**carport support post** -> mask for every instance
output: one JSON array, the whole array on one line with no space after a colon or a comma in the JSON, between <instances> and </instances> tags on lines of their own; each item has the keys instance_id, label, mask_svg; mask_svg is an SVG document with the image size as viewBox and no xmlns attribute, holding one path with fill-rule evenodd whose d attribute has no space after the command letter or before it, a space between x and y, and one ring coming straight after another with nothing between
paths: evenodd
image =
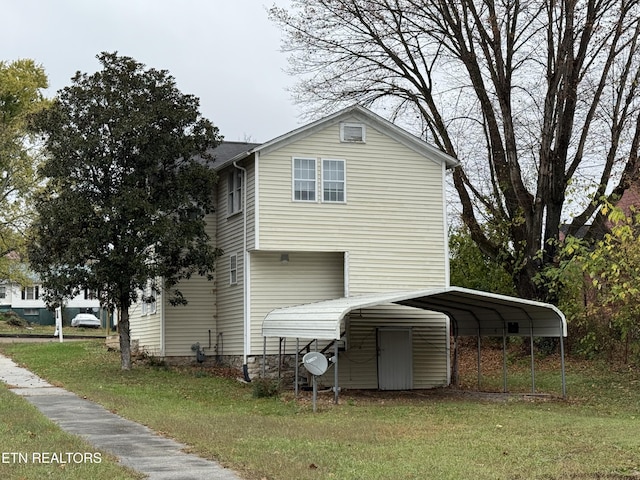
<instances>
[{"instance_id":1,"label":"carport support post","mask_svg":"<svg viewBox=\"0 0 640 480\"><path fill-rule=\"evenodd\" d=\"M263 337L263 352L262 371L262 378L265 379L266 377L266 353L267 337Z\"/></svg>"},{"instance_id":2,"label":"carport support post","mask_svg":"<svg viewBox=\"0 0 640 480\"><path fill-rule=\"evenodd\" d=\"M532 390L532 394L535 394L536 389L535 388L535 366L534 349L533 324L530 318L530 343L531 365L531 370Z\"/></svg>"},{"instance_id":3,"label":"carport support post","mask_svg":"<svg viewBox=\"0 0 640 480\"><path fill-rule=\"evenodd\" d=\"M296 344L295 365L295 370L294 368L295 376L294 385L295 395L296 399L298 397L299 389L299 354L300 350L299 345L299 338L296 338Z\"/></svg>"},{"instance_id":4,"label":"carport support post","mask_svg":"<svg viewBox=\"0 0 640 480\"><path fill-rule=\"evenodd\" d=\"M278 358L278 381L282 380L281 379L281 374L282 354L282 347L283 337L279 337L279 341Z\"/></svg>"},{"instance_id":5,"label":"carport support post","mask_svg":"<svg viewBox=\"0 0 640 480\"><path fill-rule=\"evenodd\" d=\"M506 343L506 333L504 325L503 328L503 393L507 393L508 389L507 388L507 366Z\"/></svg>"},{"instance_id":6,"label":"carport support post","mask_svg":"<svg viewBox=\"0 0 640 480\"><path fill-rule=\"evenodd\" d=\"M563 339L562 330L561 328L560 340L561 362L561 369L562 387L562 391L563 399L566 399L567 396L566 391L565 365L564 350L564 344Z\"/></svg>"},{"instance_id":7,"label":"carport support post","mask_svg":"<svg viewBox=\"0 0 640 480\"><path fill-rule=\"evenodd\" d=\"M480 330L478 330L477 343L477 368L478 376L477 380L478 384L478 390L481 390L481 341Z\"/></svg>"},{"instance_id":8,"label":"carport support post","mask_svg":"<svg viewBox=\"0 0 640 480\"><path fill-rule=\"evenodd\" d=\"M339 394L339 388L338 384L339 380L338 369L338 362L339 344L339 340L335 339L334 342L334 404L338 404Z\"/></svg>"}]
</instances>

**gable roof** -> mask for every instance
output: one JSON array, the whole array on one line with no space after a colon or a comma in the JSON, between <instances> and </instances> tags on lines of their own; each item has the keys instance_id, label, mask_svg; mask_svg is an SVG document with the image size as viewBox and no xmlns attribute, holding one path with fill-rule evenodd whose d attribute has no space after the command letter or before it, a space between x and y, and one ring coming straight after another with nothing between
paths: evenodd
<instances>
[{"instance_id":1,"label":"gable roof","mask_svg":"<svg viewBox=\"0 0 640 480\"><path fill-rule=\"evenodd\" d=\"M247 146L254 145L244 150L237 144L237 154L232 157L228 157L224 165L239 161L255 153L265 154L306 137L318 131L345 120L354 121L360 121L378 130L419 154L434 161L445 164L446 168L453 168L459 164L457 160L426 142L369 110L359 105L353 105L337 112L261 144L242 144ZM218 164L214 163L214 168L218 169L223 166L222 162ZM222 143L214 152L216 155Z\"/></svg>"}]
</instances>

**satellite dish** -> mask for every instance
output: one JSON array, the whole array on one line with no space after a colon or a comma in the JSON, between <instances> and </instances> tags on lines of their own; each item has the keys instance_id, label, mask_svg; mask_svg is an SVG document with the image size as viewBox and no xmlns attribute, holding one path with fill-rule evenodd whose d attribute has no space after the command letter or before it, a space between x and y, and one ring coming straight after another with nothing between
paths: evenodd
<instances>
[{"instance_id":1,"label":"satellite dish","mask_svg":"<svg viewBox=\"0 0 640 480\"><path fill-rule=\"evenodd\" d=\"M303 356L302 360L304 365L308 372L314 375L321 375L325 373L328 367L328 361L326 357L322 353L318 352L309 352Z\"/></svg>"}]
</instances>

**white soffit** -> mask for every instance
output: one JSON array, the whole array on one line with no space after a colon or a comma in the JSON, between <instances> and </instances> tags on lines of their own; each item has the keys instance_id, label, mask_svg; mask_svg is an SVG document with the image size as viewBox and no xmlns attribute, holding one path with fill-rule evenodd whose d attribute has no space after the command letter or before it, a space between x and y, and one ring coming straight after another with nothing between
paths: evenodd
<instances>
[{"instance_id":1,"label":"white soffit","mask_svg":"<svg viewBox=\"0 0 640 480\"><path fill-rule=\"evenodd\" d=\"M561 311L551 304L538 302L457 287L444 287L435 289L366 294L275 309L266 316L263 323L263 336L331 340L340 338L341 321L351 311L363 308L392 303L445 313L451 320L452 332L460 336L501 336L505 334L509 336L567 337L566 319Z\"/></svg>"}]
</instances>

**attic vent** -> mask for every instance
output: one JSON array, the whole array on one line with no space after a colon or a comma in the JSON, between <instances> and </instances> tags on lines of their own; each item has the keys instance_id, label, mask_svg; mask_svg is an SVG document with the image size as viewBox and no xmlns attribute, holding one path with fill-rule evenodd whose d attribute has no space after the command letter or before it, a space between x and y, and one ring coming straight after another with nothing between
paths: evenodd
<instances>
[{"instance_id":1,"label":"attic vent","mask_svg":"<svg viewBox=\"0 0 640 480\"><path fill-rule=\"evenodd\" d=\"M341 134L341 141L344 142L365 143L365 127L363 124L355 123L342 123L340 132Z\"/></svg>"}]
</instances>

